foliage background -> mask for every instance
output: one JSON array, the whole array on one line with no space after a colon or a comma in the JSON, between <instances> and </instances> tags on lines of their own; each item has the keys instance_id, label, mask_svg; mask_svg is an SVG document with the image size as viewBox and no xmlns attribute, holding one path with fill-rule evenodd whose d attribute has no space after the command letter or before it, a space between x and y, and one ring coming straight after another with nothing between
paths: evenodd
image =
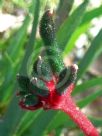
<instances>
[{"instance_id":1,"label":"foliage background","mask_svg":"<svg viewBox=\"0 0 102 136\"><path fill-rule=\"evenodd\" d=\"M83 112L85 112L89 118L98 129L102 136L102 106L101 108L102 100L102 37L102 1L99 0L93 5L91 0L73 1L75 0L10 0L1 0L0 3L0 135L3 136L58 136L62 135L75 136L83 136L82 132L77 127L65 114L61 112L51 111L47 111L47 112L40 110L34 112L24 111L19 108L18 103L18 99L15 94L16 94L18 85L17 86L16 77L17 73L21 73L25 75L30 73L31 68L32 64L40 52L43 45L42 41L39 36L38 30L39 20L46 8L50 8L56 10L56 35L59 46L62 50L64 61L67 60L67 65L76 62L79 66L79 70L76 87L73 93L73 97ZM1 16L10 14L16 19L5 16L5 21ZM10 23L11 21L11 25L7 25Z\"/></svg>"}]
</instances>

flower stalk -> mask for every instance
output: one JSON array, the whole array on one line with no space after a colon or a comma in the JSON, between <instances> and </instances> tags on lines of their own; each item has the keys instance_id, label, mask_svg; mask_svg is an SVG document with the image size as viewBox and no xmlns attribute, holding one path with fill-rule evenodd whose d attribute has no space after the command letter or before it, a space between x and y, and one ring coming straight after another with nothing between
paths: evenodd
<instances>
[{"instance_id":1,"label":"flower stalk","mask_svg":"<svg viewBox=\"0 0 102 136\"><path fill-rule=\"evenodd\" d=\"M40 27L40 34L44 42L45 47L47 47L46 54L44 54L47 58L47 63L45 63L45 59L44 62L43 67L43 71L47 72L52 69L50 80L45 80L43 76L41 78L41 75L36 77L33 77L34 80L24 76L18 75L17 78L20 88L20 90L18 94L21 98L19 103L20 107L24 109L33 111L42 108L45 110L49 110L51 109L56 110L60 110L66 113L80 128L86 136L99 136L99 134L97 130L84 114L82 113L76 105L71 96L71 94L75 86L76 77L77 77L78 66L75 64L69 67L65 67L61 56L59 50L55 37L55 30L53 20L52 18L53 14L49 11L51 10L47 10L44 14L41 20ZM38 88L37 83L40 79L43 83L45 87L46 88ZM37 71L37 60L34 65L33 71ZM42 60L44 59L41 55L40 59L41 63L39 63L41 68ZM47 69L45 68L49 65L51 69ZM54 60L49 57L53 56ZM35 83L35 78L36 78L36 82Z\"/></svg>"}]
</instances>

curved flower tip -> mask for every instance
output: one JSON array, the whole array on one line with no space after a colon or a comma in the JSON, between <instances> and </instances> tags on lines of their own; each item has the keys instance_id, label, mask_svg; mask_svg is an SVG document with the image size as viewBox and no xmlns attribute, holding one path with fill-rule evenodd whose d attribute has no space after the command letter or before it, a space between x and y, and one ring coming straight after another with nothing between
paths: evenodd
<instances>
[{"instance_id":1,"label":"curved flower tip","mask_svg":"<svg viewBox=\"0 0 102 136\"><path fill-rule=\"evenodd\" d=\"M72 66L75 71L78 71L78 65L77 64L73 64Z\"/></svg>"},{"instance_id":2,"label":"curved flower tip","mask_svg":"<svg viewBox=\"0 0 102 136\"><path fill-rule=\"evenodd\" d=\"M46 12L48 15L49 16L53 17L54 11L53 9L48 9Z\"/></svg>"}]
</instances>

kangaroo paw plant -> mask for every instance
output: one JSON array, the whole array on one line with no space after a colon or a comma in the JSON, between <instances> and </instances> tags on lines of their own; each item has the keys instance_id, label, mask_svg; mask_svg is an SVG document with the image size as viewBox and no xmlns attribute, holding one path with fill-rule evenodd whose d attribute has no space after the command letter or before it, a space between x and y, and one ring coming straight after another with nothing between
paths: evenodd
<instances>
[{"instance_id":1,"label":"kangaroo paw plant","mask_svg":"<svg viewBox=\"0 0 102 136\"><path fill-rule=\"evenodd\" d=\"M81 112L72 99L71 94L74 88L77 75L78 66L75 64L69 67L65 67L62 59L60 50L56 41L55 34L55 29L53 19L53 13L49 10L47 10L44 14L41 20L40 25L40 34L43 40L45 49L45 52L39 57L38 58L34 64L33 69L33 77L31 78L25 76L19 75L17 75L17 79L20 87L18 94L20 98L20 102L19 103L20 107L24 109L33 111L37 109L42 108L45 110L49 110L51 109L56 110L60 110L64 112L69 115L72 120L77 124L84 133L87 136L99 136L98 132L91 122L89 121L85 115ZM42 74L39 74L39 67L41 72L42 70ZM42 84L42 86L39 85Z\"/></svg>"}]
</instances>

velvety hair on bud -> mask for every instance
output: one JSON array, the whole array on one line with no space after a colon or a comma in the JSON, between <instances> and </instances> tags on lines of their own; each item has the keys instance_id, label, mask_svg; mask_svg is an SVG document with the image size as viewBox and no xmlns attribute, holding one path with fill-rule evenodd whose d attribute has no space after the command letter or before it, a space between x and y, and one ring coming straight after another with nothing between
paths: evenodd
<instances>
[{"instance_id":1,"label":"velvety hair on bud","mask_svg":"<svg viewBox=\"0 0 102 136\"><path fill-rule=\"evenodd\" d=\"M58 83L59 85L61 81L63 83L61 87L58 88L57 92L61 95L66 92L66 88L72 84L75 83L77 77L77 73L78 67L76 64L73 65L69 67L66 67L66 68L62 70L59 76L59 80Z\"/></svg>"},{"instance_id":2,"label":"velvety hair on bud","mask_svg":"<svg viewBox=\"0 0 102 136\"><path fill-rule=\"evenodd\" d=\"M27 95L26 95L24 99L24 104L27 106L34 106L38 104L39 102L38 97L35 96L31 94Z\"/></svg>"},{"instance_id":3,"label":"velvety hair on bud","mask_svg":"<svg viewBox=\"0 0 102 136\"><path fill-rule=\"evenodd\" d=\"M24 76L18 74L17 76L17 80L20 87L22 91L26 91L25 92L29 90L29 87L30 81L28 77Z\"/></svg>"},{"instance_id":4,"label":"velvety hair on bud","mask_svg":"<svg viewBox=\"0 0 102 136\"><path fill-rule=\"evenodd\" d=\"M41 96L46 96L50 93L49 92L48 90L41 89L35 85L34 84L32 81L33 80L30 80L27 76L17 75L18 85L19 83L20 89L20 90L18 94L22 96L27 96L28 94L32 94L33 96L33 94Z\"/></svg>"},{"instance_id":5,"label":"velvety hair on bud","mask_svg":"<svg viewBox=\"0 0 102 136\"><path fill-rule=\"evenodd\" d=\"M53 43L55 39L55 29L53 20L52 15L53 17L53 12L52 14L50 10L47 10L42 17L42 18L40 22L40 34L43 40L45 45L49 45L53 44Z\"/></svg>"}]
</instances>

